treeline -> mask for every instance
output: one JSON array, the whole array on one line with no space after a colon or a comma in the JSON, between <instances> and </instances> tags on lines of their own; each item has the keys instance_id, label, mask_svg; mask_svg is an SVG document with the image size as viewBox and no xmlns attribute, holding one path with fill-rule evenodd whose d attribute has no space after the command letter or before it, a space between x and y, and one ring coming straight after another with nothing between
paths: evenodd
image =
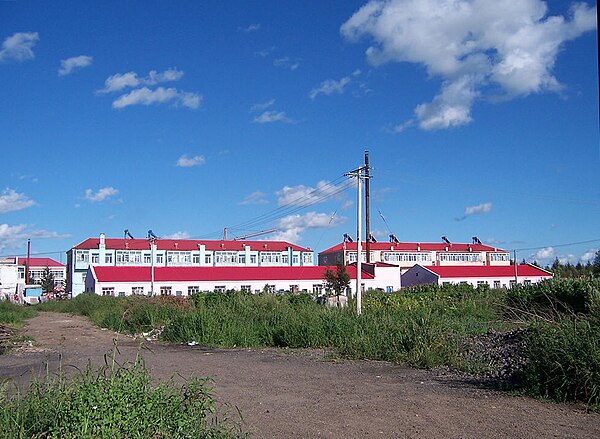
<instances>
[{"instance_id":1,"label":"treeline","mask_svg":"<svg viewBox=\"0 0 600 439\"><path fill-rule=\"evenodd\" d=\"M600 276L600 250L598 250L593 261L589 261L585 264L580 262L573 264L569 262L562 263L557 257L551 265L547 265L543 268L536 260L532 264L552 272L556 278L577 278L593 276Z\"/></svg>"}]
</instances>

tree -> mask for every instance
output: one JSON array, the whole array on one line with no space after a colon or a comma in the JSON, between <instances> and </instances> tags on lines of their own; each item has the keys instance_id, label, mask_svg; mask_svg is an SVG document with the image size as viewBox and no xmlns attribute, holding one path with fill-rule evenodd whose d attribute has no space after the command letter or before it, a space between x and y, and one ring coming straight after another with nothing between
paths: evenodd
<instances>
[{"instance_id":1,"label":"tree","mask_svg":"<svg viewBox=\"0 0 600 439\"><path fill-rule=\"evenodd\" d=\"M346 271L346 266L341 262L336 263L336 270L327 269L324 275L324 279L326 284L326 289L334 291L335 295L339 298L342 293L346 291L350 284L350 277Z\"/></svg>"},{"instance_id":2,"label":"tree","mask_svg":"<svg viewBox=\"0 0 600 439\"><path fill-rule=\"evenodd\" d=\"M55 286L54 280L54 276L51 272L48 266L47 267L46 266L42 275L41 282L42 290L47 293L49 293L54 292Z\"/></svg>"},{"instance_id":3,"label":"tree","mask_svg":"<svg viewBox=\"0 0 600 439\"><path fill-rule=\"evenodd\" d=\"M596 252L592 265L592 273L596 276L600 276L600 249Z\"/></svg>"}]
</instances>

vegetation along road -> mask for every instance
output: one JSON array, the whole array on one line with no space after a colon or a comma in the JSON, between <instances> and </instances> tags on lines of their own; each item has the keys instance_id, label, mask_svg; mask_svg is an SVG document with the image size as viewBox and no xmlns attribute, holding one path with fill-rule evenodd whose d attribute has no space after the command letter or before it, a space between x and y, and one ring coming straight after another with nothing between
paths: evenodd
<instances>
[{"instance_id":1,"label":"vegetation along road","mask_svg":"<svg viewBox=\"0 0 600 439\"><path fill-rule=\"evenodd\" d=\"M231 404L229 411L233 417L237 416L236 406L243 416L242 428L256 438L316 437L333 438L593 438L600 438L600 414L586 412L584 406L551 403L513 395L482 387L475 381L454 374L414 369L387 362L339 360L326 354L323 350L263 349L212 349L184 344L169 344L152 340L143 340L142 354L153 378L165 380L174 376L211 376L218 401ZM139 351L140 340L95 327L84 317L52 312L43 312L28 320L20 334L33 338L34 342L0 357L0 378L21 387L26 385L33 375L45 373L44 366L47 362L51 371L57 370L59 362L66 371L83 370L88 360L95 366L104 365L106 352L111 353L115 339L118 347L117 361L133 360Z\"/></svg>"}]
</instances>

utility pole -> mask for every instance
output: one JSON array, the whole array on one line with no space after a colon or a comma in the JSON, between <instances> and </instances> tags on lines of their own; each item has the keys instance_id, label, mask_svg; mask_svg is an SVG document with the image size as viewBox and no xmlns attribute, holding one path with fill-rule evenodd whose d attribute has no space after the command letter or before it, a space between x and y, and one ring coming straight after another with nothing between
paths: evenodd
<instances>
[{"instance_id":1,"label":"utility pole","mask_svg":"<svg viewBox=\"0 0 600 439\"><path fill-rule=\"evenodd\" d=\"M362 310L362 281L361 277L362 271L362 199L362 180L367 178L364 172L366 166L362 166L344 175L357 178L357 253L356 276L356 306L357 314L361 316Z\"/></svg>"},{"instance_id":2,"label":"utility pole","mask_svg":"<svg viewBox=\"0 0 600 439\"><path fill-rule=\"evenodd\" d=\"M29 268L30 266L30 255L31 243L29 238L27 241L27 255L25 271L25 284L29 286L30 278Z\"/></svg>"},{"instance_id":3,"label":"utility pole","mask_svg":"<svg viewBox=\"0 0 600 439\"><path fill-rule=\"evenodd\" d=\"M371 244L370 221L370 180L369 155L369 151L365 149L365 161L364 165L365 173L365 221L366 251L366 262L371 264L370 250Z\"/></svg>"},{"instance_id":4,"label":"utility pole","mask_svg":"<svg viewBox=\"0 0 600 439\"><path fill-rule=\"evenodd\" d=\"M515 275L515 285L519 284L518 283L518 268L517 263L518 265L517 258L517 253L515 249L514 251L514 257Z\"/></svg>"},{"instance_id":5,"label":"utility pole","mask_svg":"<svg viewBox=\"0 0 600 439\"><path fill-rule=\"evenodd\" d=\"M155 239L151 236L149 240L150 241L151 257L151 285L150 296L154 296L155 295L154 291L155 271L155 258L156 248Z\"/></svg>"}]
</instances>

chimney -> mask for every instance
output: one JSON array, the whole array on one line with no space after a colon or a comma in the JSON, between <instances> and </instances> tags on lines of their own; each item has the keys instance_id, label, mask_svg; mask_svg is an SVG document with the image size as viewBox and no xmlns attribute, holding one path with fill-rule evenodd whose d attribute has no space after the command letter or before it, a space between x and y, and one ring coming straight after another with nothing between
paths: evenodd
<instances>
[{"instance_id":1,"label":"chimney","mask_svg":"<svg viewBox=\"0 0 600 439\"><path fill-rule=\"evenodd\" d=\"M99 239L99 248L105 248L105 234L103 233L101 233Z\"/></svg>"}]
</instances>

